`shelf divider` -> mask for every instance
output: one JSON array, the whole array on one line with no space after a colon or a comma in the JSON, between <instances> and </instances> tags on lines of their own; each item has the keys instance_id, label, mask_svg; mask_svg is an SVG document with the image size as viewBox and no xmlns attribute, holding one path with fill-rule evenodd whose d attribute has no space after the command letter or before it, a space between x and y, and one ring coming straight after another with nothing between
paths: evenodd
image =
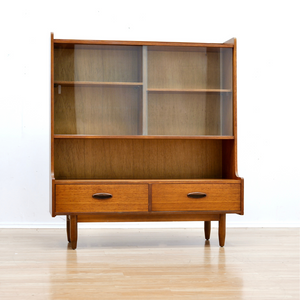
<instances>
[{"instance_id":1,"label":"shelf divider","mask_svg":"<svg viewBox=\"0 0 300 300\"><path fill-rule=\"evenodd\" d=\"M147 55L147 46L143 46L143 61L142 65L143 71L143 83L142 110L143 122L142 120L143 127L142 134L146 136L148 135L148 99L147 95L148 91L147 87L148 77Z\"/></svg>"}]
</instances>

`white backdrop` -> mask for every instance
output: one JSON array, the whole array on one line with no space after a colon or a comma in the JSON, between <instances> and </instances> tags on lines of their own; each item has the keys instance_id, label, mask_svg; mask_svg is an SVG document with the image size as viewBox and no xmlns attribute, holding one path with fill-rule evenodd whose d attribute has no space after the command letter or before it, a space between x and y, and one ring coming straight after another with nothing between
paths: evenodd
<instances>
[{"instance_id":1,"label":"white backdrop","mask_svg":"<svg viewBox=\"0 0 300 300\"><path fill-rule=\"evenodd\" d=\"M299 89L300 75L299 34L300 24L298 1L198 1L194 0L176 1L113 1L68 1L58 0L30 1L2 1L0 5L0 149L0 227L28 227L63 226L64 217L51 218L48 209L50 183L49 179L50 119L50 32L54 32L55 38L80 39L133 40L195 42L223 42L233 37L237 37L238 47L238 126L239 174L245 178L245 216L231 215L227 218L229 226L299 226L300 206L299 177L299 125L300 103ZM127 226L174 227L201 226L201 223L101 224L97 226Z\"/></svg>"}]
</instances>

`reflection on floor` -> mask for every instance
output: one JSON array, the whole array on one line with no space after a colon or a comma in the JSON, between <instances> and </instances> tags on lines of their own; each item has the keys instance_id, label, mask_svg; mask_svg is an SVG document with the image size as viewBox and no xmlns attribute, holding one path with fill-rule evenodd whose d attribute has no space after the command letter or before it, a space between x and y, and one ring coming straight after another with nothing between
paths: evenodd
<instances>
[{"instance_id":1,"label":"reflection on floor","mask_svg":"<svg viewBox=\"0 0 300 300\"><path fill-rule=\"evenodd\" d=\"M73 251L67 244L65 229L0 229L0 299L7 299L168 299L299 299L299 228L260 229L238 229L228 228L225 247L221 249L218 245L217 230L212 228L211 242L205 242L203 229L79 229L78 249Z\"/></svg>"}]
</instances>

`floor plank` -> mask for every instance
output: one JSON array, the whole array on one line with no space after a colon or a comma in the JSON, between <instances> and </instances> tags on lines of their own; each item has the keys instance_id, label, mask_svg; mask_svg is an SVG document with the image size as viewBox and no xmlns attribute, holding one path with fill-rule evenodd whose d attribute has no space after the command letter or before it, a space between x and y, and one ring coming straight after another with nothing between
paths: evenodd
<instances>
[{"instance_id":1,"label":"floor plank","mask_svg":"<svg viewBox=\"0 0 300 300\"><path fill-rule=\"evenodd\" d=\"M61 229L0 229L0 299L250 299L299 299L299 229L292 228L266 229L239 229L227 228L225 248L218 247L217 230L212 228L211 242L205 241L203 229L79 229L78 249L73 251L68 245L65 230Z\"/></svg>"}]
</instances>

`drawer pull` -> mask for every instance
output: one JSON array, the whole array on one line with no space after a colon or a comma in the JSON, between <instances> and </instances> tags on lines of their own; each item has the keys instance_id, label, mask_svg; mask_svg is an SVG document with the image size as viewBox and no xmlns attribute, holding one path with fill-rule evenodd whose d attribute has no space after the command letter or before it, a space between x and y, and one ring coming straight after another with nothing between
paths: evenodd
<instances>
[{"instance_id":1,"label":"drawer pull","mask_svg":"<svg viewBox=\"0 0 300 300\"><path fill-rule=\"evenodd\" d=\"M93 194L92 197L96 199L103 200L107 199L112 198L112 194L106 193L95 193L97 194Z\"/></svg>"},{"instance_id":2,"label":"drawer pull","mask_svg":"<svg viewBox=\"0 0 300 300\"><path fill-rule=\"evenodd\" d=\"M189 193L186 195L190 198L194 198L199 199L197 198L202 198L206 197L206 194L205 193L197 192L192 192L190 193Z\"/></svg>"}]
</instances>

